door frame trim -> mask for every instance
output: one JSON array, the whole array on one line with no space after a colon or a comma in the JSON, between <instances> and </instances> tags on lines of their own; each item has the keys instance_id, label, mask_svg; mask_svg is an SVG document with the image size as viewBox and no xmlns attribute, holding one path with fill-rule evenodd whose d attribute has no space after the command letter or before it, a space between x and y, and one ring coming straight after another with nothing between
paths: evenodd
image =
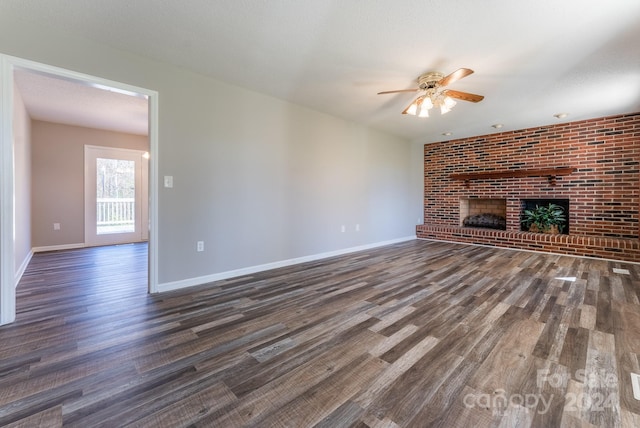
<instances>
[{"instance_id":1,"label":"door frame trim","mask_svg":"<svg viewBox=\"0 0 640 428\"><path fill-rule=\"evenodd\" d=\"M17 68L50 75L95 87L108 88L130 95L145 97L148 101L149 175L149 208L148 293L158 293L158 178L158 92L148 89L81 73L12 56L0 54L0 326L15 321L16 313L16 295L15 288L17 284L15 261L15 182L13 128L13 71Z\"/></svg>"}]
</instances>

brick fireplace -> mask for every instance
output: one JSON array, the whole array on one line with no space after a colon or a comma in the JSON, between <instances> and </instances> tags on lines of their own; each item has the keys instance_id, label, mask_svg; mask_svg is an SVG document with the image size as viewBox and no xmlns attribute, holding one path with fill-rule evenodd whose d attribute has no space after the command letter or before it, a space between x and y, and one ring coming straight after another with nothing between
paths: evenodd
<instances>
[{"instance_id":1,"label":"brick fireplace","mask_svg":"<svg viewBox=\"0 0 640 428\"><path fill-rule=\"evenodd\" d=\"M424 212L425 224L417 226L417 237L614 259L640 262L640 113L573 122L424 145L425 187ZM522 232L520 226L520 213L525 199L537 200L548 199L568 200L570 205L568 234L556 235ZM462 216L469 213L469 200L503 204L507 230L496 230L462 227Z\"/></svg>"}]
</instances>

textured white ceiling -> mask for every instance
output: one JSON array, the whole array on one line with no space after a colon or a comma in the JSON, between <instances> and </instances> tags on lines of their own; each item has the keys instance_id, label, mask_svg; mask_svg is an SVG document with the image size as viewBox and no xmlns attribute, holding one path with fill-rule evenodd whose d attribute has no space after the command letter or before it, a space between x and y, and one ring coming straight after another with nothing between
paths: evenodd
<instances>
[{"instance_id":1,"label":"textured white ceiling","mask_svg":"<svg viewBox=\"0 0 640 428\"><path fill-rule=\"evenodd\" d=\"M18 69L14 72L14 79L29 113L32 119L122 132L141 135L148 135L148 102L146 98L123 94L115 91L93 87L85 84L24 70Z\"/></svg>"},{"instance_id":2,"label":"textured white ceiling","mask_svg":"<svg viewBox=\"0 0 640 428\"><path fill-rule=\"evenodd\" d=\"M568 112L567 121L640 111L640 0L548 0L526 1L502 0L195 0L106 0L1 0L0 10L46 25L53 25L121 50L180 65L215 78L421 142L427 142L497 132L490 125L503 122L502 131L558 123L553 113ZM422 119L399 114L413 98L413 94L375 95L379 91L413 87L419 74L433 70L447 74L461 67L472 68L476 73L453 84L450 88L485 95L485 100L477 104L461 102L447 115ZM445 132L453 132L451 137L441 136Z\"/></svg>"}]
</instances>

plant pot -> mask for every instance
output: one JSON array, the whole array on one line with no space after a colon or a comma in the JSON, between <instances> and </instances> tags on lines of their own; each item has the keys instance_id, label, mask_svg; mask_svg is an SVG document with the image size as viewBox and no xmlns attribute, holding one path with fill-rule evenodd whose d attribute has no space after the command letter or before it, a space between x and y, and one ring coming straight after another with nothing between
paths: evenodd
<instances>
[{"instance_id":1,"label":"plant pot","mask_svg":"<svg viewBox=\"0 0 640 428\"><path fill-rule=\"evenodd\" d=\"M531 224L528 230L529 232L536 233L558 234L561 234L557 225L551 225L547 228L543 230L536 224L534 223L535 224Z\"/></svg>"},{"instance_id":2,"label":"plant pot","mask_svg":"<svg viewBox=\"0 0 640 428\"><path fill-rule=\"evenodd\" d=\"M549 228L544 231L545 233L554 234L561 234L557 225L550 225Z\"/></svg>"}]
</instances>

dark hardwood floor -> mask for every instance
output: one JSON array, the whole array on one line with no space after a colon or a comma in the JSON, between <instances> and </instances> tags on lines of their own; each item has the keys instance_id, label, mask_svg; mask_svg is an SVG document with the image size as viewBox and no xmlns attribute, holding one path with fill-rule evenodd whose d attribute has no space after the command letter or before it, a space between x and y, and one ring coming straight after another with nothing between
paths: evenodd
<instances>
[{"instance_id":1,"label":"dark hardwood floor","mask_svg":"<svg viewBox=\"0 0 640 428\"><path fill-rule=\"evenodd\" d=\"M634 397L630 373L640 373L640 265L418 240L158 295L146 295L146 245L140 244L35 254L18 288L18 315L16 324L0 327L0 425L9 426L270 427L426 427L431 426L640 427L640 402Z\"/></svg>"}]
</instances>

